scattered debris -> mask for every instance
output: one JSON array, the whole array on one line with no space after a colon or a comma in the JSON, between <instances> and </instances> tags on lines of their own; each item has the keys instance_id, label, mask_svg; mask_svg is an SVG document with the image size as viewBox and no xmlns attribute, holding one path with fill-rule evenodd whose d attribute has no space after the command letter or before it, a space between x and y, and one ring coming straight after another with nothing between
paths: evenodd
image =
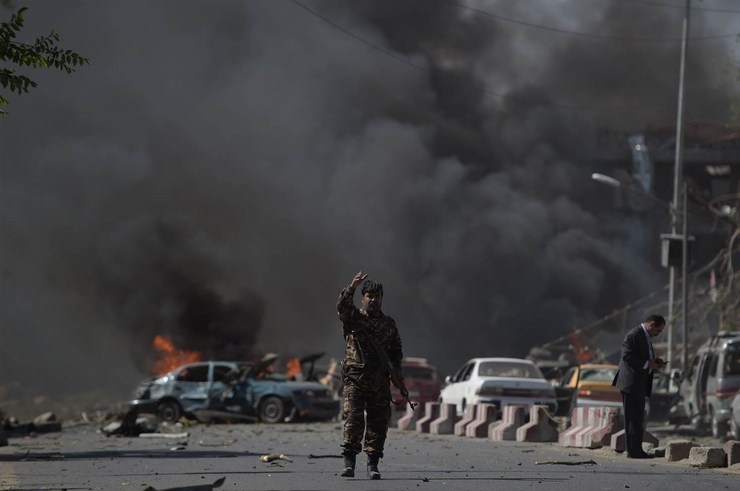
<instances>
[{"instance_id":1,"label":"scattered debris","mask_svg":"<svg viewBox=\"0 0 740 491\"><path fill-rule=\"evenodd\" d=\"M266 463L271 462L277 460L284 460L288 462L292 462L292 460L285 455L276 453L270 453L272 454L263 455L259 457L259 460Z\"/></svg>"},{"instance_id":2,"label":"scattered debris","mask_svg":"<svg viewBox=\"0 0 740 491\"><path fill-rule=\"evenodd\" d=\"M218 447L229 446L237 442L237 439L233 438L235 439L223 440L208 441L201 439L198 443L199 445L205 447Z\"/></svg>"},{"instance_id":3,"label":"scattered debris","mask_svg":"<svg viewBox=\"0 0 740 491\"><path fill-rule=\"evenodd\" d=\"M311 459L332 458L342 458L342 454L325 454L321 455L309 454L308 458Z\"/></svg>"},{"instance_id":4,"label":"scattered debris","mask_svg":"<svg viewBox=\"0 0 740 491\"><path fill-rule=\"evenodd\" d=\"M35 428L38 433L57 432L62 430L61 421L58 421L56 415L52 412L46 412L33 419L33 424Z\"/></svg>"},{"instance_id":5,"label":"scattered debris","mask_svg":"<svg viewBox=\"0 0 740 491\"><path fill-rule=\"evenodd\" d=\"M67 455L59 452L54 452L37 454L33 454L28 450L21 459L18 460L23 461L52 461L65 460Z\"/></svg>"},{"instance_id":6,"label":"scattered debris","mask_svg":"<svg viewBox=\"0 0 740 491\"><path fill-rule=\"evenodd\" d=\"M158 489L151 486L144 487L142 491L211 491L215 488L220 487L225 481L225 477L221 477L212 484L204 485L186 486L170 488L162 489Z\"/></svg>"},{"instance_id":7,"label":"scattered debris","mask_svg":"<svg viewBox=\"0 0 740 491\"><path fill-rule=\"evenodd\" d=\"M182 432L180 433L143 433L139 434L139 438L168 438L172 439L183 438L187 438L190 434L186 432Z\"/></svg>"},{"instance_id":8,"label":"scattered debris","mask_svg":"<svg viewBox=\"0 0 740 491\"><path fill-rule=\"evenodd\" d=\"M552 460L548 461L536 461L534 465L598 465L597 461L592 460L582 461L555 461Z\"/></svg>"},{"instance_id":9,"label":"scattered debris","mask_svg":"<svg viewBox=\"0 0 740 491\"><path fill-rule=\"evenodd\" d=\"M102 427L100 431L107 436L138 436L143 433L150 433L158 430L156 422L147 417L140 417L135 409L129 409L120 421L113 421Z\"/></svg>"},{"instance_id":10,"label":"scattered debris","mask_svg":"<svg viewBox=\"0 0 740 491\"><path fill-rule=\"evenodd\" d=\"M53 412L46 412L36 417L32 422L26 423L20 423L17 418L11 416L6 419L0 420L0 424L4 428L5 438L14 437L20 437L34 435L40 433L58 432L62 431L62 424Z\"/></svg>"}]
</instances>

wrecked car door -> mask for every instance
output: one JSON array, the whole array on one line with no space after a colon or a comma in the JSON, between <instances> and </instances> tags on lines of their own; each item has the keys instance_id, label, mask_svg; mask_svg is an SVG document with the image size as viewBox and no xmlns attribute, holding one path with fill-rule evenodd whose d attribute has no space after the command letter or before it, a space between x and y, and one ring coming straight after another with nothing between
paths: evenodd
<instances>
[{"instance_id":1,"label":"wrecked car door","mask_svg":"<svg viewBox=\"0 0 740 491\"><path fill-rule=\"evenodd\" d=\"M236 376L234 366L225 364L214 363L212 369L212 376L208 391L209 395L210 407L215 408L221 407L229 398L233 398L233 391L231 382Z\"/></svg>"},{"instance_id":2,"label":"wrecked car door","mask_svg":"<svg viewBox=\"0 0 740 491\"><path fill-rule=\"evenodd\" d=\"M576 406L576 401L578 389L578 382L580 375L580 366L574 366L569 369L563 377L559 385L555 386L555 390L558 407L556 414L556 416L570 416L573 408Z\"/></svg>"},{"instance_id":3,"label":"wrecked car door","mask_svg":"<svg viewBox=\"0 0 740 491\"><path fill-rule=\"evenodd\" d=\"M204 407L208 404L209 393L211 384L209 378L210 367L208 363L192 364L181 369L176 376L172 388L172 395L178 398L185 409L188 410L195 408Z\"/></svg>"},{"instance_id":4,"label":"wrecked car door","mask_svg":"<svg viewBox=\"0 0 740 491\"><path fill-rule=\"evenodd\" d=\"M702 359L699 364L699 370L695 381L694 390L694 399L696 402L695 412L693 413L702 416L706 413L706 405L707 383L711 369L716 367L716 354L707 351L702 357ZM703 429L703 423L701 416L696 423L697 429Z\"/></svg>"}]
</instances>

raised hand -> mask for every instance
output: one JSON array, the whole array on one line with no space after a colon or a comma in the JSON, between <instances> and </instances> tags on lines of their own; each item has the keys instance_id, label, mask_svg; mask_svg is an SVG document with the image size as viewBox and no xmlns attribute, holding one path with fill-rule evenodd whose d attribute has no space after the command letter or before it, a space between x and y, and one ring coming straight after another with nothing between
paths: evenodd
<instances>
[{"instance_id":1,"label":"raised hand","mask_svg":"<svg viewBox=\"0 0 740 491\"><path fill-rule=\"evenodd\" d=\"M355 276L351 282L350 285L351 288L355 288L361 284L366 279L368 275L360 271Z\"/></svg>"}]
</instances>

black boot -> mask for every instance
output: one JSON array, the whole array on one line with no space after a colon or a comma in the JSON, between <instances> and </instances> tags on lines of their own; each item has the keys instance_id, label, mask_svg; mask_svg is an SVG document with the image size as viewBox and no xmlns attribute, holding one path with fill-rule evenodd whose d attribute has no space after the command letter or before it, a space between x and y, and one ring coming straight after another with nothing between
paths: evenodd
<instances>
[{"instance_id":1,"label":"black boot","mask_svg":"<svg viewBox=\"0 0 740 491\"><path fill-rule=\"evenodd\" d=\"M356 461L356 454L344 454L344 468L340 475L343 477L354 477L354 473Z\"/></svg>"},{"instance_id":2,"label":"black boot","mask_svg":"<svg viewBox=\"0 0 740 491\"><path fill-rule=\"evenodd\" d=\"M373 480L378 480L382 477L378 469L379 456L375 455L368 455L367 469L368 477Z\"/></svg>"}]
</instances>

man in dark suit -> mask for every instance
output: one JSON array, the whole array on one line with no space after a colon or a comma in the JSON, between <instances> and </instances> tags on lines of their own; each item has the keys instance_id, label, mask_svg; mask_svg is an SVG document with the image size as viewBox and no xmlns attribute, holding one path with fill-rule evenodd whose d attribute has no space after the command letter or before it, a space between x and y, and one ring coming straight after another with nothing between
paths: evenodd
<instances>
[{"instance_id":1,"label":"man in dark suit","mask_svg":"<svg viewBox=\"0 0 740 491\"><path fill-rule=\"evenodd\" d=\"M655 356L651 340L662 332L666 325L665 319L659 315L650 315L643 323L629 331L624 338L618 370L611 385L618 387L622 394L625 426L626 450L629 458L652 458L642 448L645 411L645 398L651 396L653 381L653 372L666 366L666 362Z\"/></svg>"}]
</instances>

